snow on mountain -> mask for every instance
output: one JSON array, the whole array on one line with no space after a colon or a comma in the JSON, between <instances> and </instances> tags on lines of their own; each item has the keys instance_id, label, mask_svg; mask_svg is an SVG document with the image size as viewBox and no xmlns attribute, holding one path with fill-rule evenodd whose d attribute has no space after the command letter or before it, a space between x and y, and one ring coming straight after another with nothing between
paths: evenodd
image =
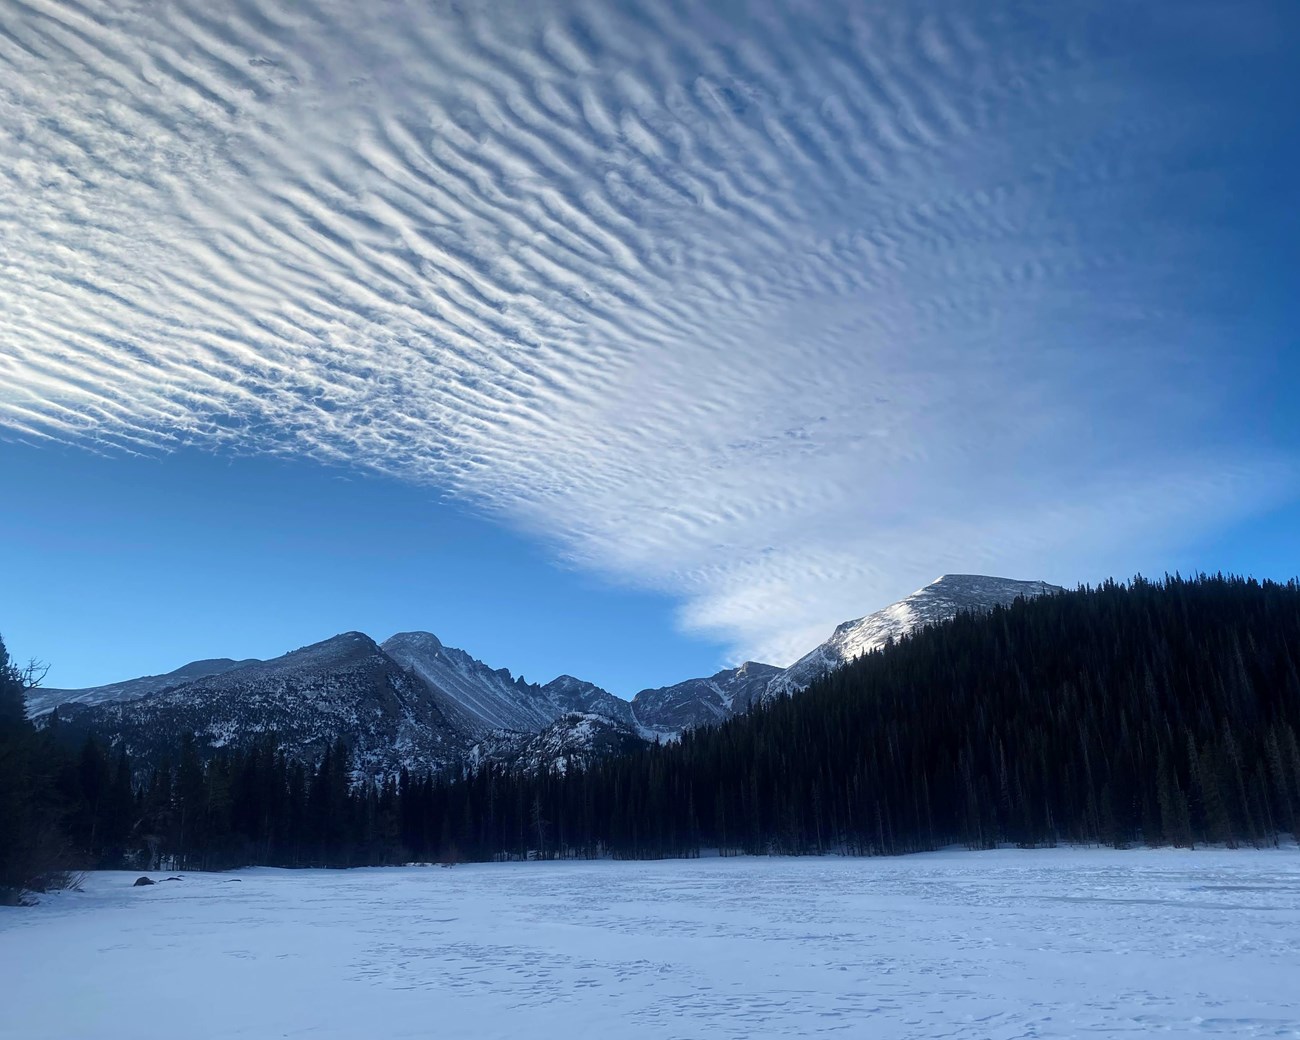
<instances>
[{"instance_id":1,"label":"snow on mountain","mask_svg":"<svg viewBox=\"0 0 1300 1040\"><path fill-rule=\"evenodd\" d=\"M131 701L201 678L258 663L256 659L238 661L226 658L194 661L165 674L146 676L92 688L72 689L38 688L29 692L27 700L28 715L33 718L48 712L58 705L67 703L89 705Z\"/></svg>"},{"instance_id":2,"label":"snow on mountain","mask_svg":"<svg viewBox=\"0 0 1300 1040\"><path fill-rule=\"evenodd\" d=\"M598 758L625 753L645 746L647 741L627 723L598 713L575 711L566 713L535 733L516 733L501 731L491 734L472 748L466 762L472 770L489 761L526 771L535 771L543 768L562 773L573 767L583 767Z\"/></svg>"},{"instance_id":3,"label":"snow on mountain","mask_svg":"<svg viewBox=\"0 0 1300 1040\"><path fill-rule=\"evenodd\" d=\"M192 732L201 751L249 741L262 734L275 734L279 747L292 757L315 758L337 739L347 740L357 772L373 775L459 763L471 742L449 722L424 682L399 666L366 635L352 631L279 657L208 676L131 701L93 705L59 705L59 725L110 736L143 762L156 762L173 751L183 733Z\"/></svg>"},{"instance_id":4,"label":"snow on mountain","mask_svg":"<svg viewBox=\"0 0 1300 1040\"><path fill-rule=\"evenodd\" d=\"M921 627L946 621L963 611L984 612L998 605L1007 605L1020 597L1031 597L1061 590L1042 581L1026 581L974 575L945 575L901 601L869 615L841 623L827 640L785 670L751 661L734 670L720 672L712 677L688 680L669 687L641 691L632 700L633 711L642 734L671 737L696 726L716 724L749 708L756 700L801 691L826 672Z\"/></svg>"},{"instance_id":5,"label":"snow on mountain","mask_svg":"<svg viewBox=\"0 0 1300 1040\"><path fill-rule=\"evenodd\" d=\"M537 730L556 716L550 701L537 697L538 688L512 676L507 669L493 669L459 649L445 646L433 634L425 632L406 632L394 635L380 646L386 654L404 668L410 669L427 684L452 724L470 736L477 737L498 729L517 730Z\"/></svg>"},{"instance_id":6,"label":"snow on mountain","mask_svg":"<svg viewBox=\"0 0 1300 1040\"><path fill-rule=\"evenodd\" d=\"M589 682L567 675L562 675L541 687L543 693L557 709L551 719L570 713L597 714L616 721L628 727L635 727L635 721L630 703Z\"/></svg>"},{"instance_id":7,"label":"snow on mountain","mask_svg":"<svg viewBox=\"0 0 1300 1040\"><path fill-rule=\"evenodd\" d=\"M963 612L987 612L1000 605L1005 607L1021 597L1030 598L1065 590L1041 581L1027 581L976 575L945 575L900 601L869 615L840 624L828 639L771 680L764 696L774 696L804 689L823 674L863 654L877 649L919 628L948 620Z\"/></svg>"},{"instance_id":8,"label":"snow on mountain","mask_svg":"<svg viewBox=\"0 0 1300 1040\"><path fill-rule=\"evenodd\" d=\"M445 646L430 632L397 633L382 644L383 651L404 668L408 668L426 682L451 723L470 737L478 738L499 730L535 733L568 712L596 712L633 725L630 704L591 683L565 674L543 685L530 684L503 669L492 669L462 650Z\"/></svg>"},{"instance_id":9,"label":"snow on mountain","mask_svg":"<svg viewBox=\"0 0 1300 1040\"><path fill-rule=\"evenodd\" d=\"M691 679L671 686L642 690L632 699L632 712L643 735L676 736L685 730L704 725L712 725L746 709L765 692L773 678L782 671L775 666L754 662L746 662L739 667L720 671L711 677Z\"/></svg>"}]
</instances>

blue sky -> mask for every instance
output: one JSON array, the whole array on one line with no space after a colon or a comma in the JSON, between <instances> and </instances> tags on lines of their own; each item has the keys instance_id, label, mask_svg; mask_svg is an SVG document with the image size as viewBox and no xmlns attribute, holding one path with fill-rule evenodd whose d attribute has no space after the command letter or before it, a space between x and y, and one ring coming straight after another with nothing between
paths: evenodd
<instances>
[{"instance_id":1,"label":"blue sky","mask_svg":"<svg viewBox=\"0 0 1300 1040\"><path fill-rule=\"evenodd\" d=\"M0 627L15 653L49 659L59 686L111 680L211 655L266 656L351 627L379 637L417 627L534 679L567 670L626 694L749 657L785 664L846 618L870 611L951 570L1073 583L1168 569L1232 569L1285 578L1300 572L1299 295L1298 74L1289 54L1300 20L1294 3L1162 3L464 4L246 1L58 4L19 0L0 11L0 475L16 493L0 514L6 576Z\"/></svg>"},{"instance_id":2,"label":"blue sky","mask_svg":"<svg viewBox=\"0 0 1300 1040\"><path fill-rule=\"evenodd\" d=\"M3 634L16 655L36 655L52 664L48 685L78 685L164 671L190 660L218 656L267 658L345 630L364 630L380 641L397 632L421 628L533 681L545 681L582 664L592 678L630 695L644 682L662 684L714 668L725 650L708 640L684 639L674 628L671 600L615 586L597 576L561 566L533 541L512 536L430 491L372 474L269 458L233 460L191 450L159 458L98 456L70 449L7 446L0 471L7 486L42 488L41 494L19 495L0 515L0 539L9 547Z\"/></svg>"}]
</instances>

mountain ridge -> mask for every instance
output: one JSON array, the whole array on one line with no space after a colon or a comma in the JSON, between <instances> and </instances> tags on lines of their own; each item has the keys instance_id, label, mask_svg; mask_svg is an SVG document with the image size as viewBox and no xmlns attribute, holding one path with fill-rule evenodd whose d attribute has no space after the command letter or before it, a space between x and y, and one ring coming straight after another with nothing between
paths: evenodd
<instances>
[{"instance_id":1,"label":"mountain ridge","mask_svg":"<svg viewBox=\"0 0 1300 1040\"><path fill-rule=\"evenodd\" d=\"M168 673L82 690L44 690L28 702L31 716L48 716L57 706L61 723L123 742L138 758L156 760L187 730L208 750L274 732L284 753L306 757L341 737L352 747L354 769L378 775L407 769L467 767L482 761L537 764L553 753L556 766L645 741L673 740L689 729L721 723L761 701L800 691L826 672L902 636L965 611L977 612L1060 589L1047 583L973 575L945 575L895 604L836 626L830 637L786 669L754 661L668 686L640 690L628 700L567 673L539 685L485 663L423 631L398 632L380 644L363 632L348 631L266 661L219 658L194 662Z\"/></svg>"},{"instance_id":2,"label":"mountain ridge","mask_svg":"<svg viewBox=\"0 0 1300 1040\"><path fill-rule=\"evenodd\" d=\"M723 669L711 676L686 680L670 686L640 690L631 700L632 710L638 724L645 735L673 738L685 730L701 725L716 724L747 708L764 693L769 683L782 671L776 666L748 661L735 668Z\"/></svg>"},{"instance_id":3,"label":"mountain ridge","mask_svg":"<svg viewBox=\"0 0 1300 1040\"><path fill-rule=\"evenodd\" d=\"M47 712L60 704L74 703L91 705L132 700L196 679L257 663L258 659L233 660L227 657L194 661L166 673L151 675L81 689L35 688L28 695L28 714L33 717Z\"/></svg>"},{"instance_id":4,"label":"mountain ridge","mask_svg":"<svg viewBox=\"0 0 1300 1040\"><path fill-rule=\"evenodd\" d=\"M350 744L354 771L374 775L391 773L416 762L443 768L460 760L470 745L449 722L426 686L400 667L365 633L346 632L265 661L201 678L125 702L90 705L74 703L58 705L45 724L110 736L141 762L157 765L173 751L184 733L193 733L198 750L209 754L224 746L274 734L280 749L293 758L316 757L342 737Z\"/></svg>"}]
</instances>

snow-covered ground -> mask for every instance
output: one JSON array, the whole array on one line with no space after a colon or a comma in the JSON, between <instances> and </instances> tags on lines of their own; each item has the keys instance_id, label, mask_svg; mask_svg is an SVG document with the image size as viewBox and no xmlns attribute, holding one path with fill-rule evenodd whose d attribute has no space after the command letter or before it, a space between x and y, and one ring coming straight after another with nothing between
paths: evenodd
<instances>
[{"instance_id":1,"label":"snow-covered ground","mask_svg":"<svg viewBox=\"0 0 1300 1040\"><path fill-rule=\"evenodd\" d=\"M302 872L259 869L132 889L133 874L94 874L83 891L50 898L34 909L0 909L0 1037L65 1038L342 1037L545 1038L944 1037L1300 1036L1300 854L1294 848L1265 852L1057 850L934 854L895 859L709 859L655 863L558 863Z\"/></svg>"}]
</instances>

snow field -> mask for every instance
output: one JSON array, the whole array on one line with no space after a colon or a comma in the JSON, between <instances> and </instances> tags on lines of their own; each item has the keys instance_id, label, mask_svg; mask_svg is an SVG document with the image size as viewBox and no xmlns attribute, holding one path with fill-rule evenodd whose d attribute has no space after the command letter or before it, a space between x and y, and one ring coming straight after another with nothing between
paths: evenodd
<instances>
[{"instance_id":1,"label":"snow field","mask_svg":"<svg viewBox=\"0 0 1300 1040\"><path fill-rule=\"evenodd\" d=\"M1267 851L1069 850L950 852L893 859L709 859L647 863L547 863L299 872L257 869L132 889L135 873L92 874L83 892L50 897L34 909L0 909L0 1038L329 1038L408 1037L547 1038L944 1037L1300 1037L1300 854L1293 848Z\"/></svg>"}]
</instances>

